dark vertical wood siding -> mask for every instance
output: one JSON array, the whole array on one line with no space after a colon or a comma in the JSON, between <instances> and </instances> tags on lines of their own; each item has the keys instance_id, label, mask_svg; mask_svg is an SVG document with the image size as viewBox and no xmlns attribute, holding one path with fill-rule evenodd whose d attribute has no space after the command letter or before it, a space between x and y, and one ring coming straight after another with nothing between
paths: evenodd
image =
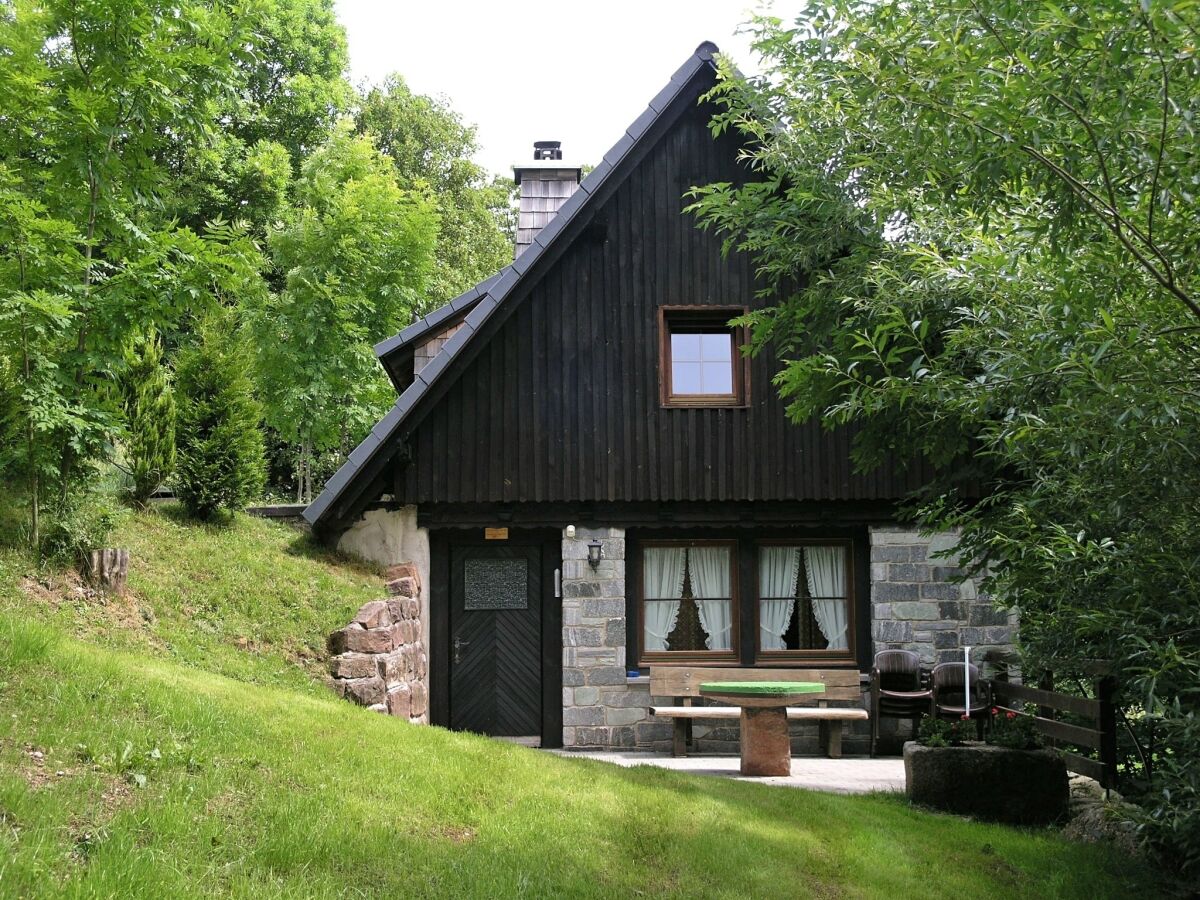
<instances>
[{"instance_id":1,"label":"dark vertical wood siding","mask_svg":"<svg viewBox=\"0 0 1200 900\"><path fill-rule=\"evenodd\" d=\"M657 308L662 305L761 307L749 260L741 254L722 259L719 238L696 228L694 218L682 213L685 192L694 184L741 179L733 139L712 140L707 125L711 110L700 107L685 112L595 215L607 224L605 240L584 233L523 300L513 296L517 309L419 425L410 440L415 455L404 476L406 502L449 502L865 500L900 498L920 485L924 471L880 470L865 476L853 475L848 432L828 433L815 423L798 426L789 423L771 380L780 363L768 352L751 362L749 408L661 408L659 394Z\"/></svg>"}]
</instances>

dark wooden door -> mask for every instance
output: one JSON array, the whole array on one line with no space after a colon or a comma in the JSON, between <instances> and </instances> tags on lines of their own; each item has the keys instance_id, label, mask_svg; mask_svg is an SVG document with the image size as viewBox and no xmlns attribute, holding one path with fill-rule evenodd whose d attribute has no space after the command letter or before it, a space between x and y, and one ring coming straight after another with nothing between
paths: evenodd
<instances>
[{"instance_id":1,"label":"dark wooden door","mask_svg":"<svg viewBox=\"0 0 1200 900\"><path fill-rule=\"evenodd\" d=\"M541 549L537 546L467 546L451 548L450 569L450 727L498 736L538 737L542 732L542 689L541 616L542 612Z\"/></svg>"}]
</instances>

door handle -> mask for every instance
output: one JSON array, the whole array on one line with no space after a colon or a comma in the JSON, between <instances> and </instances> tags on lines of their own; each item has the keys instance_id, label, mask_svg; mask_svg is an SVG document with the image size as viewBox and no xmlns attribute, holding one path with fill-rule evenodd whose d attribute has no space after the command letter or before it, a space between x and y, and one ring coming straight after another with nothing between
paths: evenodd
<instances>
[{"instance_id":1,"label":"door handle","mask_svg":"<svg viewBox=\"0 0 1200 900\"><path fill-rule=\"evenodd\" d=\"M460 652L462 648L469 646L469 642L462 641L459 637L455 637L453 641L453 662L458 665L461 661L461 654Z\"/></svg>"}]
</instances>

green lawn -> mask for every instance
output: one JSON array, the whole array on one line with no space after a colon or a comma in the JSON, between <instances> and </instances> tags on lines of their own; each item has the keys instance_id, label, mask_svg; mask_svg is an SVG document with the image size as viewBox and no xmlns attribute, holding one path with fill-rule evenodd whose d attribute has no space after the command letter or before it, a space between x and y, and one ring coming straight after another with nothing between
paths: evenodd
<instances>
[{"instance_id":1,"label":"green lawn","mask_svg":"<svg viewBox=\"0 0 1200 900\"><path fill-rule=\"evenodd\" d=\"M364 598L379 593L379 576L318 555L284 526L240 520L230 532L196 528L161 514L135 517L124 534L142 568L131 582L154 620L129 621L94 601L80 609L19 587L21 556L10 551L0 562L0 896L147 897L501 896L860 897L1115 897L1154 894L1152 874L1102 848L1068 844L1049 831L1022 831L918 812L894 796L845 797L568 759L433 728L414 727L333 699L292 660Z\"/></svg>"}]
</instances>

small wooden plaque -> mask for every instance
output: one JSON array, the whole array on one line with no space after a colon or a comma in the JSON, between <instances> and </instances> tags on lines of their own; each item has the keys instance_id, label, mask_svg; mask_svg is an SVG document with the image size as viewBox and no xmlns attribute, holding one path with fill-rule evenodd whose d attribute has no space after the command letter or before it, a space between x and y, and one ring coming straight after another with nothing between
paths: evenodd
<instances>
[{"instance_id":1,"label":"small wooden plaque","mask_svg":"<svg viewBox=\"0 0 1200 900\"><path fill-rule=\"evenodd\" d=\"M484 529L484 536L486 540L507 540L509 536L509 529L506 527L489 527Z\"/></svg>"}]
</instances>

